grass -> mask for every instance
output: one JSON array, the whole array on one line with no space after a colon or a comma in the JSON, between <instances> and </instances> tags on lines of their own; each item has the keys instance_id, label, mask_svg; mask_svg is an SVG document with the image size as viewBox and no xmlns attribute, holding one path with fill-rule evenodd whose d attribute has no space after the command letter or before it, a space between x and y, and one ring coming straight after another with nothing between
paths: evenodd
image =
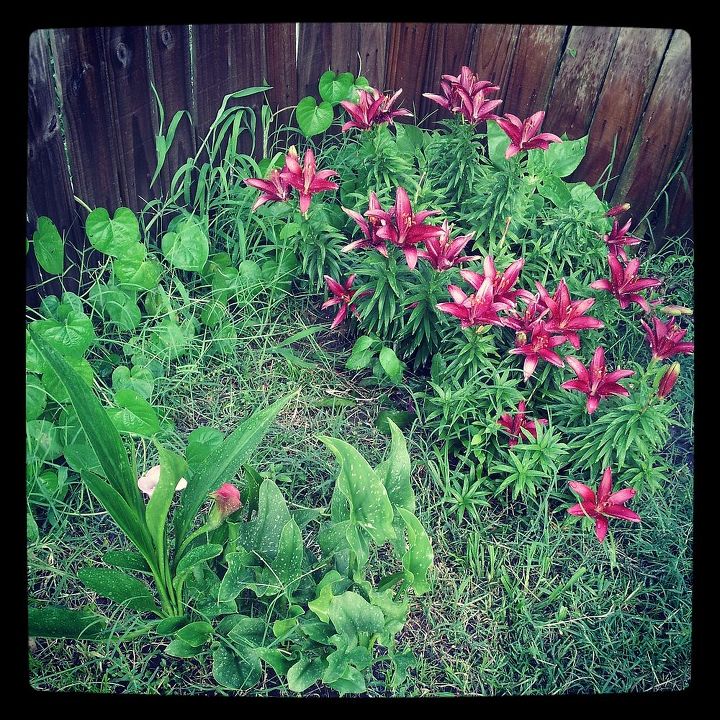
<instances>
[{"instance_id":1,"label":"grass","mask_svg":"<svg viewBox=\"0 0 720 720\"><path fill-rule=\"evenodd\" d=\"M605 544L599 545L587 527L582 533L558 499L559 487L548 487L533 505L492 498L473 504L460 520L439 475L428 470L434 444L417 425L406 434L414 466L413 478L419 517L433 539L435 555L431 592L414 601L408 621L398 638L398 648L412 650L418 660L395 695L407 696L608 693L682 689L688 686L690 667L692 561L692 473L687 446L691 447L692 417L684 412L679 441L670 447L667 460L672 469L659 493L642 497L643 523L638 527L615 523ZM307 296L281 298L271 312L252 313L249 305L236 318L238 341L230 356L208 356L206 342L196 337L189 355L156 388L152 403L175 424L166 439L178 445L198 424L212 425L227 434L252 410L300 386L298 398L280 414L253 460L256 468L273 476L294 508L327 506L336 465L316 434L337 436L360 447L372 464L381 460L388 440L373 424L380 408L393 406L386 390L359 385L363 375L342 370L352 341L324 328L286 346L293 354L277 354L276 345L311 326L328 325ZM208 663L163 656L163 639L145 636L122 642L94 643L81 641L36 639L30 643L31 685L37 689L95 693L190 694L229 694L214 683ZM98 505L76 482L63 506L56 508L56 527L40 522L40 539L28 547L29 595L37 600L74 607L94 602L122 634L137 631L137 617L88 593L75 578L82 566L99 563L104 552L125 542ZM252 691L254 695L290 694L273 675ZM375 667L377 681L368 683L368 695L386 695L380 666ZM692 380L685 375L679 390L692 408ZM152 454L149 446L140 446L139 463L148 466ZM328 695L326 688L314 688L306 694Z\"/></svg>"}]
</instances>

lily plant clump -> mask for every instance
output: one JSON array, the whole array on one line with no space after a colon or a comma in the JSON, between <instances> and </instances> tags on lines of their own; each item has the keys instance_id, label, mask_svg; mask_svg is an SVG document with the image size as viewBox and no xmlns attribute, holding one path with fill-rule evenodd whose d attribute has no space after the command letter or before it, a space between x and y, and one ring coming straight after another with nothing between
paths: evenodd
<instances>
[{"instance_id":1,"label":"lily plant clump","mask_svg":"<svg viewBox=\"0 0 720 720\"><path fill-rule=\"evenodd\" d=\"M540 487L566 476L576 490L578 474L590 479L614 470L644 490L658 489L656 466L672 420L668 397L681 368L660 363L695 350L672 315L692 312L660 294L664 280L643 269L641 238L631 234L632 219L620 219L631 208L627 202L610 207L589 184L564 180L581 165L589 138L572 139L543 130L545 115L541 109L522 120L494 96L500 88L463 65L458 75L442 75L439 94L423 93L449 115L434 131L398 121L411 118L409 111L393 107L402 92L385 93L370 86L339 102L349 117L337 135L322 138L323 165L334 168L335 191L312 205L301 205L297 237L312 237L315 213L336 231L332 242L325 245L325 258L334 257L336 272L316 271L330 296L320 307L335 309L330 329L358 335L347 367L355 370L372 367L371 347L383 347L386 373L374 373L377 381L405 387L414 401L397 411L418 416L460 467L470 467L499 497L509 488L513 499L534 497ZM288 198L274 197L278 206L272 217L288 216ZM642 327L652 356L643 364L647 349L637 343L637 329ZM619 340L631 344L632 351L615 352ZM406 382L402 369L411 365L416 375ZM301 258L306 249L300 241L293 248ZM245 182L259 188L264 181L253 177ZM609 432L618 433L619 443L607 442ZM478 389L471 398L463 389L469 384ZM296 153L294 146L286 157L286 166ZM582 396L584 413L573 399Z\"/></svg>"}]
</instances>

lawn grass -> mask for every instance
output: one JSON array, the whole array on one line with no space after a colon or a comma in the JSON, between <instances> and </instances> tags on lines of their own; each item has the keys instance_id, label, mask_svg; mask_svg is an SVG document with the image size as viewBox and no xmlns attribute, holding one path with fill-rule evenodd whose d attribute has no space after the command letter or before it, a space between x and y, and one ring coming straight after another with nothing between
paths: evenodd
<instances>
[{"instance_id":1,"label":"lawn grass","mask_svg":"<svg viewBox=\"0 0 720 720\"><path fill-rule=\"evenodd\" d=\"M599 546L593 533L565 513L570 499L564 474L530 503L484 496L459 518L430 439L419 422L405 431L411 456L418 517L432 537L435 555L430 592L412 602L409 620L397 639L398 648L411 650L417 659L404 684L392 694L406 696L610 693L684 689L690 681L692 574L692 377L685 371L676 390L682 404L666 460L670 469L659 492L642 495L642 524L613 523L607 541ZM327 507L336 470L334 459L316 436L324 433L357 445L372 465L382 460L389 439L373 424L381 408L392 408L401 397L396 390L361 383L365 374L343 370L353 339L342 331L329 331L327 317L318 311L317 299L295 293L262 307L247 301L234 314L238 340L230 355L209 355L209 341L197 336L189 353L155 389L152 404L175 426L164 431L164 442L178 446L197 425L215 426L227 435L250 412L299 387L301 392L280 414L252 460L256 468L274 478L292 507ZM39 513L40 538L28 546L28 591L33 600L72 607L94 603L129 640L104 643L38 638L30 642L30 684L38 690L156 694L232 694L214 683L209 662L163 656L164 639L151 636L131 638L139 625L138 618L93 595L75 578L80 567L100 563L106 549L126 547L124 538L78 482L57 510L54 528ZM251 695L291 694L271 671ZM386 695L381 664L368 684L368 696ZM138 444L138 466L154 464L152 445ZM283 346L283 341L316 325L323 329ZM314 687L306 695L333 695L326 688ZM373 567L383 574L382 549Z\"/></svg>"}]
</instances>

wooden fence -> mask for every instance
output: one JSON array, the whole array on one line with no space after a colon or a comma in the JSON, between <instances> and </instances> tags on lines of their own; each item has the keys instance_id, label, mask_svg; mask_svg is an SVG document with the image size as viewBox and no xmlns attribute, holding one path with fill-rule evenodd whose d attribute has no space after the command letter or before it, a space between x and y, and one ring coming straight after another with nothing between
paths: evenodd
<instances>
[{"instance_id":1,"label":"wooden fence","mask_svg":"<svg viewBox=\"0 0 720 720\"><path fill-rule=\"evenodd\" d=\"M576 138L590 133L588 154L571 179L595 183L615 154L606 199L631 202L635 221L645 214L678 164L688 181L678 176L665 190L665 200L657 203L653 221L661 233L678 234L692 228L692 141L690 37L686 31L653 28L413 23L271 23L265 24L74 28L36 31L29 37L27 231L31 238L38 216L49 216L71 244L82 246L85 211L73 200L73 194L92 207L139 209L159 191L149 183L156 165L155 139L160 121L150 84L154 85L164 105L166 124L177 110L189 110L194 126L182 122L159 182L162 192L175 169L195 152L226 94L265 81L274 87L267 95L274 108L290 107L307 94L317 96L317 79L327 69L364 74L372 85L387 90L403 89L400 106L412 108L418 120L439 107L421 93L438 93L441 74L456 74L464 63L500 87L501 110L524 118L538 109L547 111L543 130ZM43 278L30 251L27 266L28 285ZM665 222L665 205L671 210Z\"/></svg>"}]
</instances>

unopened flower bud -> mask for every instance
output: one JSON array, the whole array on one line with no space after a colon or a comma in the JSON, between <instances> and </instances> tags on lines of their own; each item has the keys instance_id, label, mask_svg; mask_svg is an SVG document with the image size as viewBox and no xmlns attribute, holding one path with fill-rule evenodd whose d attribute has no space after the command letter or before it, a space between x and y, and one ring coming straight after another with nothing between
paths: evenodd
<instances>
[{"instance_id":1,"label":"unopened flower bud","mask_svg":"<svg viewBox=\"0 0 720 720\"><path fill-rule=\"evenodd\" d=\"M693 315L693 309L683 306L675 305L667 305L658 309L666 315L676 316L687 315Z\"/></svg>"},{"instance_id":2,"label":"unopened flower bud","mask_svg":"<svg viewBox=\"0 0 720 720\"><path fill-rule=\"evenodd\" d=\"M679 362L674 362L666 371L663 375L660 381L657 393L658 398L663 398L667 397L673 388L679 376L681 368Z\"/></svg>"},{"instance_id":3,"label":"unopened flower bud","mask_svg":"<svg viewBox=\"0 0 720 720\"><path fill-rule=\"evenodd\" d=\"M242 506L239 489L230 483L225 483L220 488L209 495L215 499L215 503L210 513L209 521L209 525L213 528L219 527L223 520L236 511Z\"/></svg>"},{"instance_id":4,"label":"unopened flower bud","mask_svg":"<svg viewBox=\"0 0 720 720\"><path fill-rule=\"evenodd\" d=\"M606 217L614 217L620 214L629 210L631 206L628 202L615 206L606 212Z\"/></svg>"}]
</instances>

